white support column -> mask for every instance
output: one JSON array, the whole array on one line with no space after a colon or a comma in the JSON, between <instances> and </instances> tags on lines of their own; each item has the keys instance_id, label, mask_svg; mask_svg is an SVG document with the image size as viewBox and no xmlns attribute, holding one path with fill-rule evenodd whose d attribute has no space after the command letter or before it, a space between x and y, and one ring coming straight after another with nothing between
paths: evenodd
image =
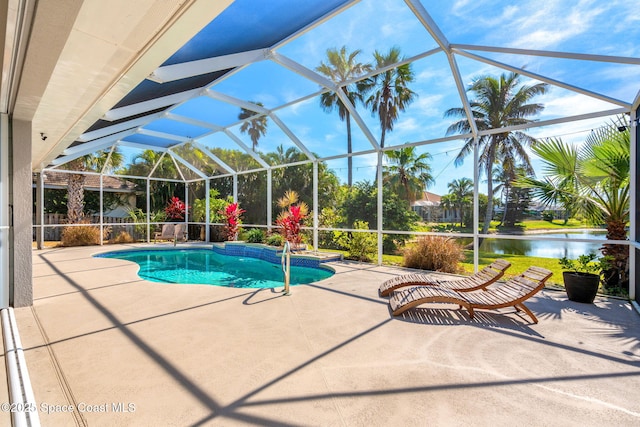
<instances>
[{"instance_id":1,"label":"white support column","mask_svg":"<svg viewBox=\"0 0 640 427\"><path fill-rule=\"evenodd\" d=\"M479 230L479 189L480 171L478 163L479 159L479 152L478 139L476 136L474 139L474 182L473 205L473 249L474 271L478 272L479 254L479 236L478 238ZM461 216L462 212L460 212Z\"/></svg>"},{"instance_id":2,"label":"white support column","mask_svg":"<svg viewBox=\"0 0 640 427\"><path fill-rule=\"evenodd\" d=\"M266 207L267 221L266 219L267 225L267 230L270 231L273 219L272 221L272 167L267 170L267 187L266 196L267 200Z\"/></svg>"},{"instance_id":3,"label":"white support column","mask_svg":"<svg viewBox=\"0 0 640 427\"><path fill-rule=\"evenodd\" d=\"M36 231L36 245L38 250L43 249L44 245L44 189L44 171L40 171L37 175L36 188L36 211L37 219L36 221L39 226Z\"/></svg>"},{"instance_id":4,"label":"white support column","mask_svg":"<svg viewBox=\"0 0 640 427\"><path fill-rule=\"evenodd\" d=\"M15 308L33 305L33 250L32 246L33 236L32 224L33 208L33 190L31 154L31 140L33 133L32 122L12 119L10 145L11 184L9 202L12 209L10 213L11 229L9 245L10 281L10 304Z\"/></svg>"},{"instance_id":5,"label":"white support column","mask_svg":"<svg viewBox=\"0 0 640 427\"><path fill-rule=\"evenodd\" d=\"M147 176L146 181L146 239L147 243L150 243L150 208L151 210L150 203L150 180Z\"/></svg>"},{"instance_id":6,"label":"white support column","mask_svg":"<svg viewBox=\"0 0 640 427\"><path fill-rule=\"evenodd\" d=\"M235 174L233 176L233 198L234 202L237 202L238 200L238 176L239 175Z\"/></svg>"},{"instance_id":7,"label":"white support column","mask_svg":"<svg viewBox=\"0 0 640 427\"><path fill-rule=\"evenodd\" d=\"M104 217L103 188L103 176L101 172L99 179L99 200L100 212L99 216L100 224L99 228L100 230L100 243L101 247L104 244L103 239L104 226L103 221L104 221Z\"/></svg>"},{"instance_id":8,"label":"white support column","mask_svg":"<svg viewBox=\"0 0 640 427\"><path fill-rule=\"evenodd\" d=\"M188 189L189 185L186 181L185 184L185 193L184 197L185 203L185 213L184 218L185 226L185 230L187 234L187 241L188 239L188 230L189 210L188 208L189 204L189 196Z\"/></svg>"},{"instance_id":9,"label":"white support column","mask_svg":"<svg viewBox=\"0 0 640 427\"><path fill-rule=\"evenodd\" d=\"M0 114L0 308L4 308L9 307L9 291L10 287L9 260L9 244L10 226L9 203L9 123L7 114Z\"/></svg>"},{"instance_id":10,"label":"white support column","mask_svg":"<svg viewBox=\"0 0 640 427\"><path fill-rule=\"evenodd\" d=\"M638 117L635 110L632 110L630 116L631 121L629 129L630 135L630 219L630 242L637 242L637 235L636 231L637 225L636 211L637 203L637 166L637 152L638 136L640 125L636 120ZM638 273L635 268L636 264L636 251L635 246L629 246L629 286L628 290L630 300L635 300L636 296L636 280Z\"/></svg>"},{"instance_id":11,"label":"white support column","mask_svg":"<svg viewBox=\"0 0 640 427\"><path fill-rule=\"evenodd\" d=\"M313 166L313 245L314 251L318 252L318 237L319 217L318 194L319 188L318 165L318 161L314 159Z\"/></svg>"},{"instance_id":12,"label":"white support column","mask_svg":"<svg viewBox=\"0 0 640 427\"><path fill-rule=\"evenodd\" d=\"M210 219L211 221L210 214L210 180L207 178L205 181L205 207L206 211L205 216L205 242L210 242Z\"/></svg>"},{"instance_id":13,"label":"white support column","mask_svg":"<svg viewBox=\"0 0 640 427\"><path fill-rule=\"evenodd\" d=\"M378 265L382 265L383 247L383 236L382 232L383 226L383 169L382 171L383 152L378 150L377 175L378 194L377 201L377 225L378 247Z\"/></svg>"}]
</instances>

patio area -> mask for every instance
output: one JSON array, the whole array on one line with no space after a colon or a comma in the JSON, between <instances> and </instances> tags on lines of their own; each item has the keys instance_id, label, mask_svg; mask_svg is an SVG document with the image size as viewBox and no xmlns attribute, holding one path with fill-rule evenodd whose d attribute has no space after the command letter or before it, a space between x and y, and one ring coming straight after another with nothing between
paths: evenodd
<instances>
[{"instance_id":1,"label":"patio area","mask_svg":"<svg viewBox=\"0 0 640 427\"><path fill-rule=\"evenodd\" d=\"M182 425L341 425L345 426L402 425L499 425L638 425L640 416L637 399L640 364L640 318L627 301L599 298L593 306L567 301L565 293L547 288L527 304L541 321L537 325L515 312L477 312L474 321L451 305L437 305L411 310L402 318L392 318L385 300L376 296L379 283L405 269L348 262L331 263L337 274L323 282L293 287L290 297L270 289L256 290L194 285L167 285L139 280L134 264L115 259L90 257L95 253L122 247L53 248L33 252L34 305L15 311L42 424L47 426ZM52 414L41 411L46 404Z\"/></svg>"}]
</instances>

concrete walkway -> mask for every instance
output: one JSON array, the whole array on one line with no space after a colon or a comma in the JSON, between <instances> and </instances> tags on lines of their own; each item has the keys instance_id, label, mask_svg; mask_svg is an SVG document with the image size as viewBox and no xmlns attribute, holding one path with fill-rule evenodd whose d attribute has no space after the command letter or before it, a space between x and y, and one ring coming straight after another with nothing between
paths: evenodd
<instances>
[{"instance_id":1,"label":"concrete walkway","mask_svg":"<svg viewBox=\"0 0 640 427\"><path fill-rule=\"evenodd\" d=\"M564 293L545 289L528 304L541 321L536 325L515 312L478 312L473 321L450 304L410 310L403 318L392 318L385 301L376 295L380 282L404 270L347 262L334 263L337 274L323 282L293 287L290 297L270 289L253 290L194 285L169 285L142 281L136 274L137 266L122 260L90 257L94 253L123 247L56 248L34 252L34 307L15 310L43 426L167 426L220 425L338 426L537 425L640 425L640 317L626 302L613 299L597 299L595 306L568 302Z\"/></svg>"}]
</instances>

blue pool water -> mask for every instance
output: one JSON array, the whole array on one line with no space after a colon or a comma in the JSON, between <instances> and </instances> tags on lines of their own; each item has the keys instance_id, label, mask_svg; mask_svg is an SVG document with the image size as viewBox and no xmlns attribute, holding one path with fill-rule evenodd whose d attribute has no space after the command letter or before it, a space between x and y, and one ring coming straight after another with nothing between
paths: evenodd
<instances>
[{"instance_id":1,"label":"blue pool water","mask_svg":"<svg viewBox=\"0 0 640 427\"><path fill-rule=\"evenodd\" d=\"M255 258L224 255L216 253L209 249L181 249L179 250L137 250L108 252L97 256L101 257L122 259L137 263L140 267L138 275L145 280L164 283L203 284L243 288L264 288L281 287L285 284L281 265L272 263ZM304 284L318 281L328 278L334 274L330 269L291 266L290 285Z\"/></svg>"}]
</instances>

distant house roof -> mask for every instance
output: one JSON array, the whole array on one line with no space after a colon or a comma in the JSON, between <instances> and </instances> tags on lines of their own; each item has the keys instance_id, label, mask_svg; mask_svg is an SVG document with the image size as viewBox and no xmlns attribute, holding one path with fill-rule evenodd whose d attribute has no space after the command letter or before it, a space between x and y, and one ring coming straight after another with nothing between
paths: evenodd
<instances>
[{"instance_id":1,"label":"distant house roof","mask_svg":"<svg viewBox=\"0 0 640 427\"><path fill-rule=\"evenodd\" d=\"M441 196L434 193L429 192L425 191L423 194L423 198L417 200L410 205L413 206L426 206L424 207L433 206L439 206L441 202Z\"/></svg>"},{"instance_id":2,"label":"distant house roof","mask_svg":"<svg viewBox=\"0 0 640 427\"><path fill-rule=\"evenodd\" d=\"M135 192L135 185L133 182L110 176L103 176L103 191L127 193ZM44 178L44 187L51 189L64 189L67 187L69 174L63 172L48 171L43 172ZM99 191L100 187L100 175L85 175L85 181L84 188L88 190ZM34 174L34 185L36 179Z\"/></svg>"}]
</instances>

